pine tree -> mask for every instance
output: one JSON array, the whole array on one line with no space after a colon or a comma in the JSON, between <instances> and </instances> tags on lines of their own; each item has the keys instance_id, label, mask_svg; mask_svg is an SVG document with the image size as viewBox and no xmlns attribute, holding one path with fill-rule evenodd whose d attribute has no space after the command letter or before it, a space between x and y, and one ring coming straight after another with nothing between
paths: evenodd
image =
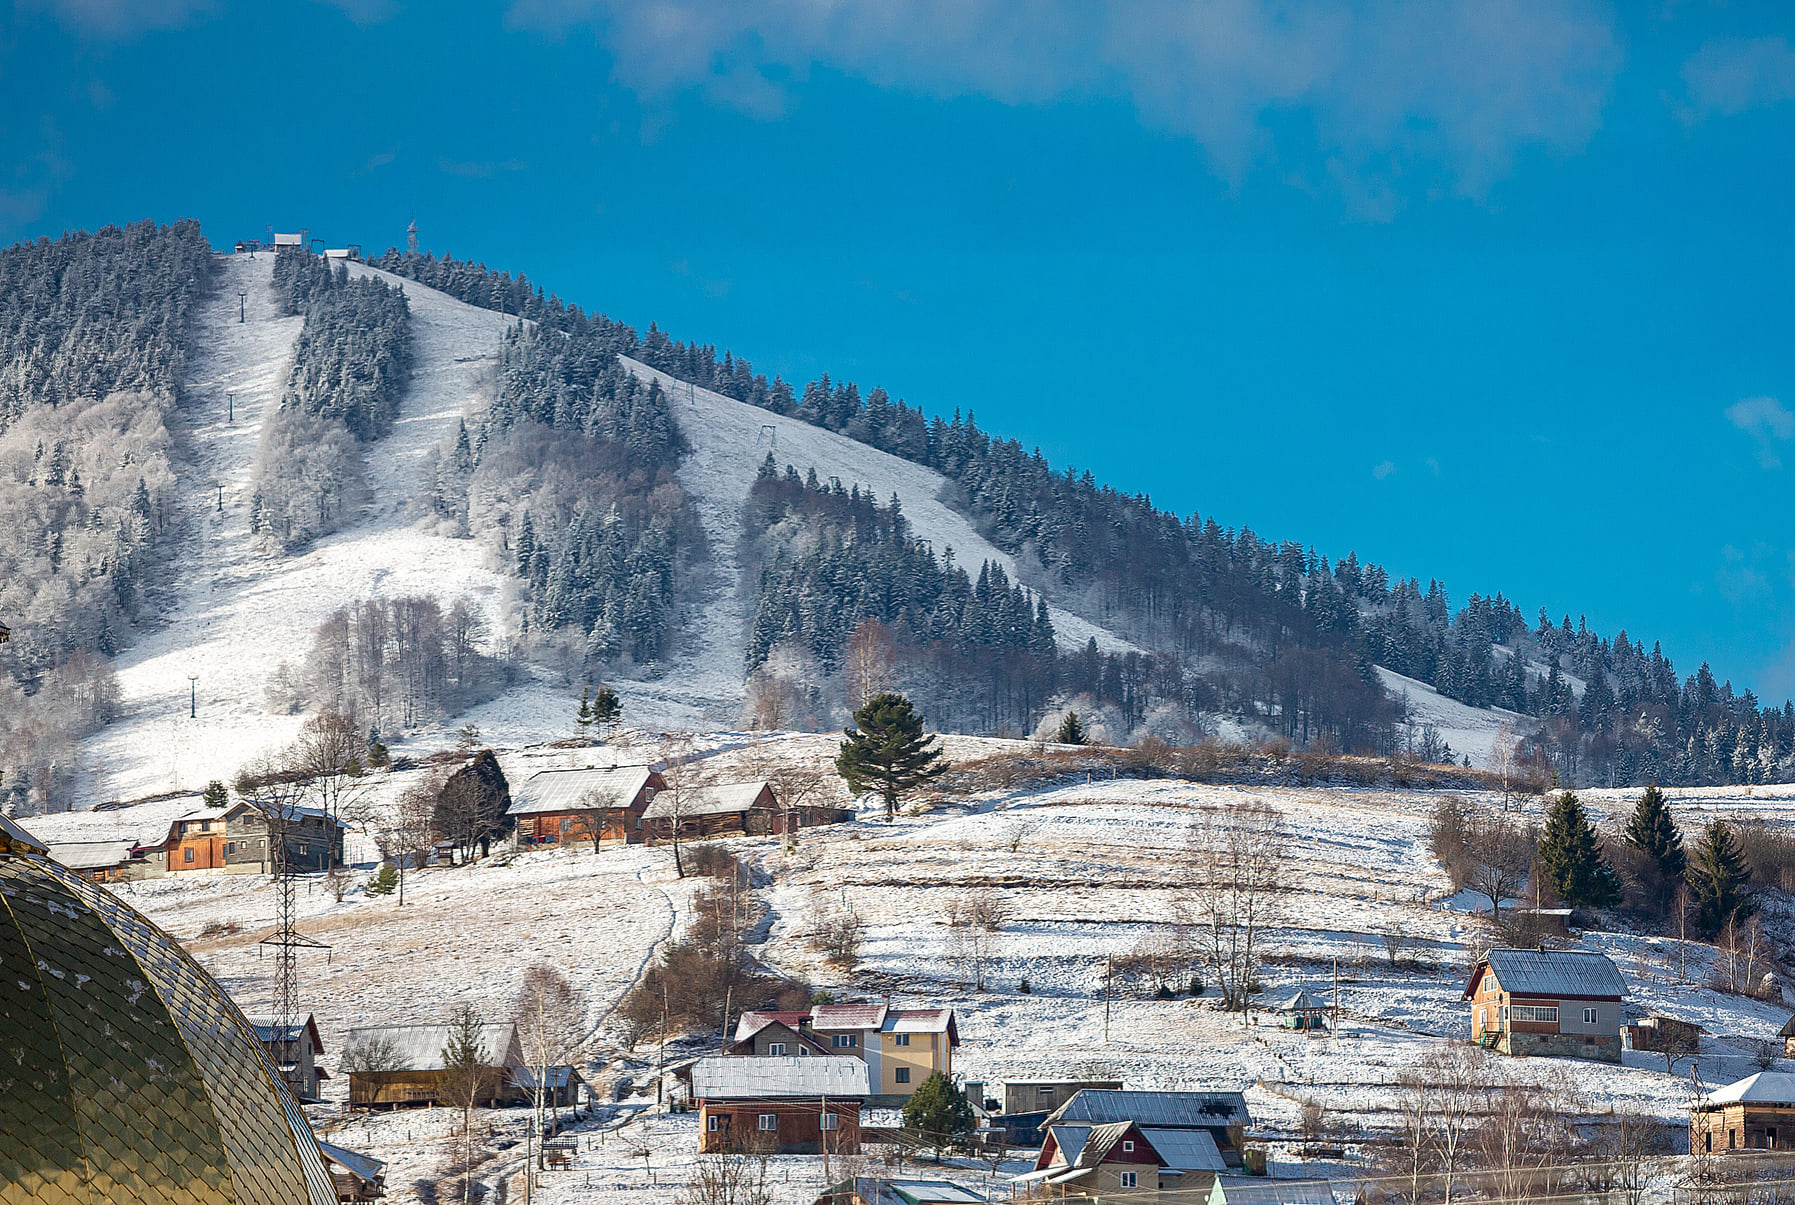
<instances>
[{"instance_id":1,"label":"pine tree","mask_svg":"<svg viewBox=\"0 0 1795 1205\"><path fill-rule=\"evenodd\" d=\"M1540 841L1537 869L1565 903L1571 906L1610 907L1618 901L1620 894L1619 880L1603 854L1600 840L1576 796L1567 790L1562 793L1551 809Z\"/></svg>"},{"instance_id":2,"label":"pine tree","mask_svg":"<svg viewBox=\"0 0 1795 1205\"><path fill-rule=\"evenodd\" d=\"M1660 909L1668 904L1675 883L1684 876L1688 861L1683 838L1659 789L1654 783L1644 791L1623 833L1626 843L1650 858L1657 872L1656 896Z\"/></svg>"},{"instance_id":3,"label":"pine tree","mask_svg":"<svg viewBox=\"0 0 1795 1205\"><path fill-rule=\"evenodd\" d=\"M887 692L874 696L853 713L855 727L847 729L835 766L853 793L880 792L886 807L888 820L894 817L900 798L949 769L935 738L924 735L922 719L905 696Z\"/></svg>"},{"instance_id":4,"label":"pine tree","mask_svg":"<svg viewBox=\"0 0 1795 1205\"><path fill-rule=\"evenodd\" d=\"M971 1105L964 1094L944 1072L936 1072L927 1077L901 1109L903 1129L922 1138L934 1147L938 1157L942 1149L971 1137L976 1121Z\"/></svg>"},{"instance_id":5,"label":"pine tree","mask_svg":"<svg viewBox=\"0 0 1795 1205\"><path fill-rule=\"evenodd\" d=\"M589 686L583 686L581 697L576 715L576 723L579 735L584 738L588 735L590 728L594 721L590 699L590 690Z\"/></svg>"},{"instance_id":6,"label":"pine tree","mask_svg":"<svg viewBox=\"0 0 1795 1205\"><path fill-rule=\"evenodd\" d=\"M1696 913L1697 930L1709 936L1720 933L1728 924L1750 915L1755 909L1747 893L1748 871L1744 856L1726 824L1718 819L1707 825L1700 840L1692 852L1687 877Z\"/></svg>"},{"instance_id":7,"label":"pine tree","mask_svg":"<svg viewBox=\"0 0 1795 1205\"><path fill-rule=\"evenodd\" d=\"M205 789L202 796L202 801L205 807L210 810L218 810L227 807L229 802L228 791L224 783L219 780L211 780Z\"/></svg>"},{"instance_id":8,"label":"pine tree","mask_svg":"<svg viewBox=\"0 0 1795 1205\"><path fill-rule=\"evenodd\" d=\"M622 704L616 693L607 686L601 685L591 704L591 720L603 732L607 732L620 721L622 714Z\"/></svg>"},{"instance_id":9,"label":"pine tree","mask_svg":"<svg viewBox=\"0 0 1795 1205\"><path fill-rule=\"evenodd\" d=\"M1055 743L1077 745L1087 744L1087 734L1076 711L1068 710L1057 729L1055 737Z\"/></svg>"}]
</instances>

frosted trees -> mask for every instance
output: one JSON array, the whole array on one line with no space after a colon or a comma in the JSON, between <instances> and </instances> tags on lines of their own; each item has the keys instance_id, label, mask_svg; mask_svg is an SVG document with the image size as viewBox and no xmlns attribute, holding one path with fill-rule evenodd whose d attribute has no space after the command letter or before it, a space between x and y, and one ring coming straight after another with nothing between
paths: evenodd
<instances>
[{"instance_id":1,"label":"frosted trees","mask_svg":"<svg viewBox=\"0 0 1795 1205\"><path fill-rule=\"evenodd\" d=\"M541 962L525 970L512 1006L518 1040L534 1078L534 1135L542 1135L547 1095L553 1088L553 1069L567 1063L575 1054L587 1036L585 995L557 968Z\"/></svg>"},{"instance_id":2,"label":"frosted trees","mask_svg":"<svg viewBox=\"0 0 1795 1205\"><path fill-rule=\"evenodd\" d=\"M1186 863L1193 882L1194 927L1202 958L1221 993L1224 1009L1245 1012L1249 996L1258 989L1257 975L1265 932L1280 913L1283 847L1282 814L1267 805L1255 802L1226 809L1207 809L1194 830L1186 850Z\"/></svg>"}]
</instances>

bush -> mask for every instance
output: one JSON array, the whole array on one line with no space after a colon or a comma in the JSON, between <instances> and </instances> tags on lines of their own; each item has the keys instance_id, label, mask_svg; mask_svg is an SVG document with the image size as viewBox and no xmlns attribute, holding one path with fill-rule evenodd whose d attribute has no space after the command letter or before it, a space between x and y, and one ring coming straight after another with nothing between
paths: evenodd
<instances>
[{"instance_id":1,"label":"bush","mask_svg":"<svg viewBox=\"0 0 1795 1205\"><path fill-rule=\"evenodd\" d=\"M1031 994L1032 990L1030 980L1025 976L1020 980L1017 991L1022 994Z\"/></svg>"},{"instance_id":2,"label":"bush","mask_svg":"<svg viewBox=\"0 0 1795 1205\"><path fill-rule=\"evenodd\" d=\"M364 888L364 895L371 897L384 896L393 893L398 884L398 874L392 862L383 862L378 871Z\"/></svg>"},{"instance_id":3,"label":"bush","mask_svg":"<svg viewBox=\"0 0 1795 1205\"><path fill-rule=\"evenodd\" d=\"M1200 975L1192 974L1188 986L1188 994L1192 997L1201 997L1206 989L1206 984Z\"/></svg>"}]
</instances>

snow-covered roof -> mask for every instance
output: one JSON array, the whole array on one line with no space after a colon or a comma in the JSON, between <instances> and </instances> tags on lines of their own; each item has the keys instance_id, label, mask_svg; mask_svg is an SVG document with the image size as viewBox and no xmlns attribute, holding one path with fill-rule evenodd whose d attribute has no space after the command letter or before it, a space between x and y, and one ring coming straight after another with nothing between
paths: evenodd
<instances>
[{"instance_id":1,"label":"snow-covered roof","mask_svg":"<svg viewBox=\"0 0 1795 1205\"><path fill-rule=\"evenodd\" d=\"M923 1180L917 1179L895 1180L871 1177L859 1177L851 1183L856 1198L871 1205L981 1205L989 1199L977 1191L945 1180ZM828 1195L845 1195L848 1185L839 1186Z\"/></svg>"},{"instance_id":2,"label":"snow-covered roof","mask_svg":"<svg viewBox=\"0 0 1795 1205\"><path fill-rule=\"evenodd\" d=\"M1145 1091L1082 1089L1048 1119L1051 1123L1078 1122L1101 1124L1129 1119L1143 1126L1178 1128L1201 1127L1210 1128L1249 1124L1251 1119L1242 1093L1233 1091Z\"/></svg>"},{"instance_id":3,"label":"snow-covered roof","mask_svg":"<svg viewBox=\"0 0 1795 1205\"><path fill-rule=\"evenodd\" d=\"M627 807L648 784L651 772L648 766L621 766L597 768L546 770L532 775L514 792L509 814L518 815L594 810Z\"/></svg>"},{"instance_id":4,"label":"snow-covered roof","mask_svg":"<svg viewBox=\"0 0 1795 1205\"><path fill-rule=\"evenodd\" d=\"M698 1059L692 1066L692 1096L698 1099L739 1099L804 1098L821 1096L864 1097L871 1094L868 1065L857 1057L845 1056L716 1056Z\"/></svg>"},{"instance_id":5,"label":"snow-covered roof","mask_svg":"<svg viewBox=\"0 0 1795 1205\"><path fill-rule=\"evenodd\" d=\"M808 1012L744 1011L739 1018L734 1040L738 1042L746 1040L772 1024L781 1024L794 1031L811 1016Z\"/></svg>"},{"instance_id":6,"label":"snow-covered roof","mask_svg":"<svg viewBox=\"0 0 1795 1205\"><path fill-rule=\"evenodd\" d=\"M284 1037L277 1039L275 1019L269 1015L246 1014L246 1019L257 1034L259 1040L266 1044L277 1040L290 1041L297 1041L301 1034L309 1030L314 1052L319 1055L325 1052L313 1015L308 1015L302 1023L286 1028Z\"/></svg>"},{"instance_id":7,"label":"snow-covered roof","mask_svg":"<svg viewBox=\"0 0 1795 1205\"><path fill-rule=\"evenodd\" d=\"M366 1182L372 1183L381 1179L386 1163L370 1155L331 1144L320 1139L318 1144L326 1158Z\"/></svg>"},{"instance_id":8,"label":"snow-covered roof","mask_svg":"<svg viewBox=\"0 0 1795 1205\"><path fill-rule=\"evenodd\" d=\"M671 819L677 806L682 816L688 818L709 815L733 814L749 811L768 784L764 781L682 789L679 793L669 790L659 792L642 813L645 819Z\"/></svg>"},{"instance_id":9,"label":"snow-covered roof","mask_svg":"<svg viewBox=\"0 0 1795 1205\"><path fill-rule=\"evenodd\" d=\"M812 1010L811 1019L813 1027L819 1030L870 1030L882 1028L888 1007L884 1003L816 1005Z\"/></svg>"},{"instance_id":10,"label":"snow-covered roof","mask_svg":"<svg viewBox=\"0 0 1795 1205\"><path fill-rule=\"evenodd\" d=\"M1209 1205L1337 1205L1330 1183L1324 1179L1306 1179L1280 1180L1263 1177L1218 1177L1212 1187Z\"/></svg>"},{"instance_id":11,"label":"snow-covered roof","mask_svg":"<svg viewBox=\"0 0 1795 1205\"><path fill-rule=\"evenodd\" d=\"M1176 1171L1210 1170L1219 1171L1226 1167L1225 1161L1210 1132L1204 1129L1174 1129L1142 1126L1141 1134L1159 1155L1165 1167Z\"/></svg>"},{"instance_id":12,"label":"snow-covered roof","mask_svg":"<svg viewBox=\"0 0 1795 1205\"><path fill-rule=\"evenodd\" d=\"M584 1080L579 1075L577 1068L571 1065L555 1065L544 1069L543 1082L545 1087L552 1091L564 1088L576 1079ZM536 1069L527 1065L513 1070L512 1079L519 1088L528 1091L533 1091L536 1084Z\"/></svg>"},{"instance_id":13,"label":"snow-covered roof","mask_svg":"<svg viewBox=\"0 0 1795 1205\"><path fill-rule=\"evenodd\" d=\"M930 1033L949 1032L954 1029L954 1010L950 1008L928 1009L889 1009L881 1025L882 1031L902 1033Z\"/></svg>"},{"instance_id":14,"label":"snow-covered roof","mask_svg":"<svg viewBox=\"0 0 1795 1205\"><path fill-rule=\"evenodd\" d=\"M1324 1011L1324 1006L1319 1004L1305 991L1299 991L1279 1006L1282 1012L1297 1012Z\"/></svg>"},{"instance_id":15,"label":"snow-covered roof","mask_svg":"<svg viewBox=\"0 0 1795 1205\"><path fill-rule=\"evenodd\" d=\"M351 1028L344 1048L359 1047L370 1041L390 1042L395 1050L396 1070L413 1071L434 1071L443 1069L442 1052L451 1042L451 1027L443 1024L412 1024ZM522 1064L514 1026L510 1023L488 1023L481 1026L480 1043L489 1067L516 1067Z\"/></svg>"},{"instance_id":16,"label":"snow-covered roof","mask_svg":"<svg viewBox=\"0 0 1795 1205\"><path fill-rule=\"evenodd\" d=\"M48 850L49 858L71 869L88 870L119 866L129 861L137 842L128 840L117 840L59 843L50 845Z\"/></svg>"},{"instance_id":17,"label":"snow-covered roof","mask_svg":"<svg viewBox=\"0 0 1795 1205\"><path fill-rule=\"evenodd\" d=\"M1704 1095L1703 1104L1718 1105L1741 1103L1787 1105L1795 1108L1795 1074L1777 1071L1763 1071Z\"/></svg>"},{"instance_id":18,"label":"snow-covered roof","mask_svg":"<svg viewBox=\"0 0 1795 1205\"><path fill-rule=\"evenodd\" d=\"M1504 991L1517 995L1594 999L1619 999L1628 995L1628 988L1619 971L1605 955L1593 952L1498 948L1489 951L1484 960ZM1466 999L1475 993L1480 976L1474 975L1464 991Z\"/></svg>"}]
</instances>

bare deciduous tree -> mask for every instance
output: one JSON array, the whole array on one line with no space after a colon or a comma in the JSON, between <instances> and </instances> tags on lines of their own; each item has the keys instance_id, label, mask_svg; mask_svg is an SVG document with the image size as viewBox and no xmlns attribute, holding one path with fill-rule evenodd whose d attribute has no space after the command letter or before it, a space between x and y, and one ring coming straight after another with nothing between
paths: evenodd
<instances>
[{"instance_id":1,"label":"bare deciduous tree","mask_svg":"<svg viewBox=\"0 0 1795 1205\"><path fill-rule=\"evenodd\" d=\"M542 1136L554 1069L565 1064L573 1057L587 1036L585 995L557 968L541 962L525 970L512 1006L519 1043L534 1079L532 1140ZM539 1149L527 1172L532 1178L541 1158ZM558 1118L559 1100L555 1104Z\"/></svg>"},{"instance_id":2,"label":"bare deciduous tree","mask_svg":"<svg viewBox=\"0 0 1795 1205\"><path fill-rule=\"evenodd\" d=\"M1479 811L1471 815L1465 837L1465 846L1469 864L1465 885L1490 899L1492 906L1492 920L1500 920L1501 901L1518 897L1525 885L1532 868L1536 845L1534 838L1516 821L1504 814Z\"/></svg>"},{"instance_id":3,"label":"bare deciduous tree","mask_svg":"<svg viewBox=\"0 0 1795 1205\"><path fill-rule=\"evenodd\" d=\"M395 864L398 870L398 906L404 906L405 871L420 862L435 840L435 812L437 798L448 772L439 769L425 774L403 792L375 835L382 856Z\"/></svg>"},{"instance_id":4,"label":"bare deciduous tree","mask_svg":"<svg viewBox=\"0 0 1795 1205\"><path fill-rule=\"evenodd\" d=\"M318 807L333 818L349 822L360 822L366 819L362 805L371 784L365 776L366 738L358 722L351 716L328 709L304 722L288 756L292 767L305 775Z\"/></svg>"},{"instance_id":5,"label":"bare deciduous tree","mask_svg":"<svg viewBox=\"0 0 1795 1205\"><path fill-rule=\"evenodd\" d=\"M844 662L849 708L855 710L874 697L893 688L895 684L896 645L891 636L877 620L869 618L862 621L848 640Z\"/></svg>"},{"instance_id":6,"label":"bare deciduous tree","mask_svg":"<svg viewBox=\"0 0 1795 1205\"><path fill-rule=\"evenodd\" d=\"M654 802L659 805L656 810L666 819L678 877L685 877L681 848L685 824L691 817L698 793L707 783L707 768L703 763L703 756L691 732L673 731L663 735L657 750L657 769L664 783Z\"/></svg>"},{"instance_id":7,"label":"bare deciduous tree","mask_svg":"<svg viewBox=\"0 0 1795 1205\"><path fill-rule=\"evenodd\" d=\"M1008 900L999 893L974 889L959 893L950 901L947 915L950 957L958 969L962 989L970 982L974 990L984 991L987 965L996 955L997 937L1009 916Z\"/></svg>"},{"instance_id":8,"label":"bare deciduous tree","mask_svg":"<svg viewBox=\"0 0 1795 1205\"><path fill-rule=\"evenodd\" d=\"M1188 856L1195 882L1194 923L1202 956L1221 994L1224 1009L1245 1012L1250 995L1258 988L1257 975L1264 932L1278 915L1283 853L1282 813L1256 800L1227 809L1207 809L1192 835Z\"/></svg>"},{"instance_id":9,"label":"bare deciduous tree","mask_svg":"<svg viewBox=\"0 0 1795 1205\"><path fill-rule=\"evenodd\" d=\"M809 941L813 948L823 952L830 963L843 966L851 966L857 958L865 929L864 919L853 906L844 902L838 906L831 906L826 895L819 895L813 902L809 917Z\"/></svg>"}]
</instances>

